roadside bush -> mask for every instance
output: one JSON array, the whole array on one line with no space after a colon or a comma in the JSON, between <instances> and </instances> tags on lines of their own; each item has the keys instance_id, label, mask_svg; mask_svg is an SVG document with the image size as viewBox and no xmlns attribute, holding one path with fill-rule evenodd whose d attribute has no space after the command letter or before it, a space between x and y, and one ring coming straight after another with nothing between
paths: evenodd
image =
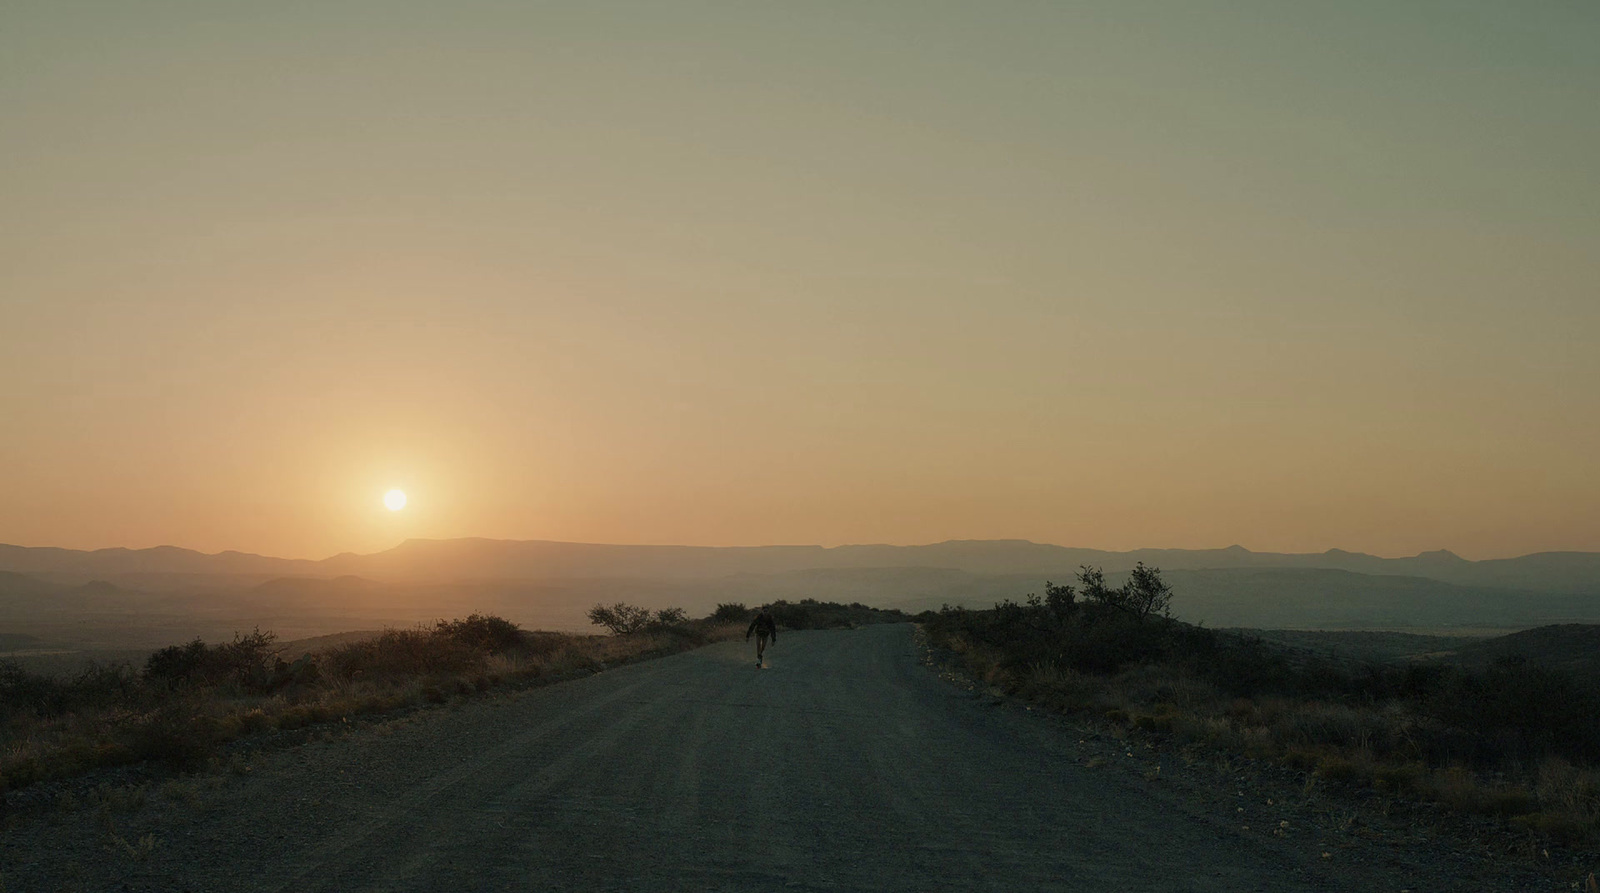
<instances>
[{"instance_id":1,"label":"roadside bush","mask_svg":"<svg viewBox=\"0 0 1600 893\"><path fill-rule=\"evenodd\" d=\"M141 692L138 678L126 663L92 664L72 679L64 680L29 672L14 662L0 660L0 719L29 715L43 715L137 702Z\"/></svg>"},{"instance_id":2,"label":"roadside bush","mask_svg":"<svg viewBox=\"0 0 1600 893\"><path fill-rule=\"evenodd\" d=\"M1168 616L1172 588L1161 579L1159 568L1147 567L1140 561L1131 572L1128 581L1122 586L1114 589L1107 587L1101 569L1082 566L1079 577L1086 598L1101 605L1124 612L1141 619L1153 616Z\"/></svg>"},{"instance_id":3,"label":"roadside bush","mask_svg":"<svg viewBox=\"0 0 1600 893\"><path fill-rule=\"evenodd\" d=\"M792 603L782 599L770 603L765 607L778 625L790 629L829 629L850 628L864 624L904 622L911 619L901 611L877 609L858 603L844 604L832 602L822 602L809 598Z\"/></svg>"},{"instance_id":4,"label":"roadside bush","mask_svg":"<svg viewBox=\"0 0 1600 893\"><path fill-rule=\"evenodd\" d=\"M1578 761L1600 762L1600 694L1591 686L1583 685L1569 672L1536 664L1514 654L1497 660L1481 673L1458 673L1446 678L1426 704L1430 712L1440 720L1471 732L1482 759L1522 759L1554 754Z\"/></svg>"},{"instance_id":5,"label":"roadside bush","mask_svg":"<svg viewBox=\"0 0 1600 893\"><path fill-rule=\"evenodd\" d=\"M374 639L343 644L324 653L323 660L328 672L336 678L348 680L358 678L416 676L461 672L478 668L487 657L486 652L469 646L454 635L435 629L388 629Z\"/></svg>"},{"instance_id":6,"label":"roadside bush","mask_svg":"<svg viewBox=\"0 0 1600 893\"><path fill-rule=\"evenodd\" d=\"M259 691L267 685L270 663L276 658L275 633L260 631L258 627L251 634L245 635L236 634L231 642L219 645L212 649L209 670L214 681L233 681L250 690Z\"/></svg>"},{"instance_id":7,"label":"roadside bush","mask_svg":"<svg viewBox=\"0 0 1600 893\"><path fill-rule=\"evenodd\" d=\"M201 712L196 705L181 702L166 705L139 716L123 726L121 735L127 756L134 760L159 761L178 769L191 769L200 765L210 756L221 741L220 727L216 719Z\"/></svg>"},{"instance_id":8,"label":"roadside bush","mask_svg":"<svg viewBox=\"0 0 1600 893\"><path fill-rule=\"evenodd\" d=\"M731 625L687 620L682 610L669 609L645 616L665 634L648 636L578 636L553 632L522 632L503 618L479 614L412 629L389 629L377 637L302 656L291 664L272 653L273 635L257 631L215 647L198 640L160 650L139 673L126 664L95 665L66 681L28 672L15 663L0 661L0 790L71 776L93 768L152 760L185 770L205 765L225 742L265 730L289 731L342 718L377 713L484 692L502 683L527 684L683 650L738 635Z\"/></svg>"},{"instance_id":9,"label":"roadside bush","mask_svg":"<svg viewBox=\"0 0 1600 893\"><path fill-rule=\"evenodd\" d=\"M545 657L566 648L571 644L573 637L564 633L541 631L525 631L522 635L523 641L518 650L521 654L531 657Z\"/></svg>"},{"instance_id":10,"label":"roadside bush","mask_svg":"<svg viewBox=\"0 0 1600 893\"><path fill-rule=\"evenodd\" d=\"M523 643L522 632L516 624L498 616L473 613L464 619L440 620L435 625L435 633L451 638L472 649L493 653L500 653L517 647Z\"/></svg>"},{"instance_id":11,"label":"roadside bush","mask_svg":"<svg viewBox=\"0 0 1600 893\"><path fill-rule=\"evenodd\" d=\"M271 663L276 657L274 634L257 629L247 635L236 633L232 641L215 646L207 646L199 637L183 645L170 646L154 653L147 660L144 673L146 679L163 682L168 685L235 683L249 690L259 691L269 684Z\"/></svg>"},{"instance_id":12,"label":"roadside bush","mask_svg":"<svg viewBox=\"0 0 1600 893\"><path fill-rule=\"evenodd\" d=\"M751 619L753 613L744 603L719 604L711 616L712 620L719 622L745 622Z\"/></svg>"},{"instance_id":13,"label":"roadside bush","mask_svg":"<svg viewBox=\"0 0 1600 893\"><path fill-rule=\"evenodd\" d=\"M63 700L62 686L55 680L28 672L15 661L0 661L0 708L5 714L41 712L52 709Z\"/></svg>"},{"instance_id":14,"label":"roadside bush","mask_svg":"<svg viewBox=\"0 0 1600 893\"><path fill-rule=\"evenodd\" d=\"M681 608L665 608L657 611L654 619L650 625L659 628L680 626L688 621L687 612Z\"/></svg>"},{"instance_id":15,"label":"roadside bush","mask_svg":"<svg viewBox=\"0 0 1600 893\"><path fill-rule=\"evenodd\" d=\"M1063 621L1076 610L1076 593L1072 585L1057 585L1047 580L1045 586L1046 593L1043 604L1059 621Z\"/></svg>"},{"instance_id":16,"label":"roadside bush","mask_svg":"<svg viewBox=\"0 0 1600 893\"><path fill-rule=\"evenodd\" d=\"M609 606L596 604L587 614L592 624L607 628L615 635L625 635L642 631L652 623L653 618L649 609L620 602Z\"/></svg>"},{"instance_id":17,"label":"roadside bush","mask_svg":"<svg viewBox=\"0 0 1600 893\"><path fill-rule=\"evenodd\" d=\"M1153 568L1119 589L1109 588L1098 570L1085 567L1079 577L1081 603L1047 587L1048 602L1033 595L983 611L947 607L920 617L930 641L951 651L976 677L1054 708L1110 720L1135 733L1178 736L1260 758L1276 759L1324 780L1430 799L1458 810L1508 817L1547 834L1600 834L1600 795L1561 796L1564 784L1600 791L1600 684L1564 669L1521 658L1503 659L1478 672L1441 664L1393 664L1339 660L1273 646L1254 638L1192 626L1165 617L1171 594Z\"/></svg>"},{"instance_id":18,"label":"roadside bush","mask_svg":"<svg viewBox=\"0 0 1600 893\"><path fill-rule=\"evenodd\" d=\"M206 644L198 637L185 644L165 647L150 655L146 662L144 674L147 679L177 683L194 679L202 673L208 650Z\"/></svg>"}]
</instances>

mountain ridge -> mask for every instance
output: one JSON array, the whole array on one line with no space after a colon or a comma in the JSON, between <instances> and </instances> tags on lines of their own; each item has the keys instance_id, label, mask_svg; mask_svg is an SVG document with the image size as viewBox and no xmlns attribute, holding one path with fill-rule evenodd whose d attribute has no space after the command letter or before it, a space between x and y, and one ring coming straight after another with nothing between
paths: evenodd
<instances>
[{"instance_id":1,"label":"mountain ridge","mask_svg":"<svg viewBox=\"0 0 1600 893\"><path fill-rule=\"evenodd\" d=\"M1442 548L1396 559L1333 548L1320 553L1254 552L1237 544L1219 549L1138 549L1120 552L1019 540L955 540L907 547L883 544L730 546L640 545L476 538L412 539L375 553L343 553L319 560L278 558L233 550L211 554L169 545L137 550L118 547L90 551L0 544L0 570L77 583L142 575L361 577L379 580L462 580L643 577L686 580L807 570L912 567L947 568L987 574L1032 574L1066 580L1082 565L1102 567L1109 573L1126 571L1139 561L1168 570L1239 568L1323 568L1386 576L1414 576L1459 584L1552 592L1600 593L1600 553L1568 551L1539 552L1513 558L1470 560Z\"/></svg>"}]
</instances>

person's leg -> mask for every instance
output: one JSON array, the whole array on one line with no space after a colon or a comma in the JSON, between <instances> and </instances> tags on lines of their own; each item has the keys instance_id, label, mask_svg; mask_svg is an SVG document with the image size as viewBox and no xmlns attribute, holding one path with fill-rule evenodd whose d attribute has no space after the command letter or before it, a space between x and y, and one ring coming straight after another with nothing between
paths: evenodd
<instances>
[{"instance_id":1,"label":"person's leg","mask_svg":"<svg viewBox=\"0 0 1600 893\"><path fill-rule=\"evenodd\" d=\"M767 644L768 638L765 634L758 633L757 638L757 663L760 664L762 662L765 648Z\"/></svg>"}]
</instances>

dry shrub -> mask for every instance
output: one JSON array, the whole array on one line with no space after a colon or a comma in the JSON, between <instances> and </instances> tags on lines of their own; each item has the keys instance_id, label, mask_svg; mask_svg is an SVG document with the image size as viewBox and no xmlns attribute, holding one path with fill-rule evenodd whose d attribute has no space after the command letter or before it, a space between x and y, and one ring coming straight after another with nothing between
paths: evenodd
<instances>
[{"instance_id":1,"label":"dry shrub","mask_svg":"<svg viewBox=\"0 0 1600 893\"><path fill-rule=\"evenodd\" d=\"M1121 697L1129 704L1145 706L1155 705L1160 708L1157 712L1210 712L1216 710L1222 699L1221 693L1215 685L1194 675L1183 668L1159 664L1144 664L1129 668L1113 676L1113 684Z\"/></svg>"},{"instance_id":2,"label":"dry shrub","mask_svg":"<svg viewBox=\"0 0 1600 893\"><path fill-rule=\"evenodd\" d=\"M1022 676L1018 684L1018 693L1055 709L1067 712L1078 712L1093 709L1104 704L1104 685L1099 680L1049 662L1031 667Z\"/></svg>"},{"instance_id":3,"label":"dry shrub","mask_svg":"<svg viewBox=\"0 0 1600 893\"><path fill-rule=\"evenodd\" d=\"M1540 812L1525 819L1530 827L1565 840L1578 840L1600 833L1600 771L1590 768L1578 767L1559 757L1546 759L1539 768L1534 790Z\"/></svg>"},{"instance_id":4,"label":"dry shrub","mask_svg":"<svg viewBox=\"0 0 1600 893\"><path fill-rule=\"evenodd\" d=\"M1016 674L1002 666L998 664L991 664L985 668L981 675L984 681L998 688L1008 691L1015 690L1017 683Z\"/></svg>"},{"instance_id":5,"label":"dry shrub","mask_svg":"<svg viewBox=\"0 0 1600 893\"><path fill-rule=\"evenodd\" d=\"M1591 818L1600 818L1600 771L1590 768L1580 768L1559 757L1553 757L1544 761L1539 768L1535 790L1542 808L1585 815Z\"/></svg>"},{"instance_id":6,"label":"dry shrub","mask_svg":"<svg viewBox=\"0 0 1600 893\"><path fill-rule=\"evenodd\" d=\"M1282 760L1285 764L1295 768L1309 771L1315 769L1319 762L1323 759L1323 755L1318 751L1302 747L1291 747L1282 753Z\"/></svg>"},{"instance_id":7,"label":"dry shrub","mask_svg":"<svg viewBox=\"0 0 1600 893\"><path fill-rule=\"evenodd\" d=\"M441 620L436 623L433 631L435 635L453 639L472 650L490 653L506 652L523 644L523 634L516 624L497 616L474 613L463 619Z\"/></svg>"},{"instance_id":8,"label":"dry shrub","mask_svg":"<svg viewBox=\"0 0 1600 893\"><path fill-rule=\"evenodd\" d=\"M1146 732L1172 732L1174 728L1175 714L1168 710L1158 710L1158 712L1149 714L1139 714L1134 717L1134 727Z\"/></svg>"},{"instance_id":9,"label":"dry shrub","mask_svg":"<svg viewBox=\"0 0 1600 893\"><path fill-rule=\"evenodd\" d=\"M965 655L970 651L973 644L971 638L964 633L957 631L941 638L939 644L944 648L957 655Z\"/></svg>"},{"instance_id":10,"label":"dry shrub","mask_svg":"<svg viewBox=\"0 0 1600 893\"><path fill-rule=\"evenodd\" d=\"M332 675L342 679L417 676L464 672L481 668L486 655L453 635L435 630L417 629L388 629L376 638L359 642L346 643L328 651L322 657L323 664Z\"/></svg>"},{"instance_id":11,"label":"dry shrub","mask_svg":"<svg viewBox=\"0 0 1600 893\"><path fill-rule=\"evenodd\" d=\"M268 729L293 730L363 714L382 713L427 702L441 703L456 695L477 695L504 683L556 677L564 672L647 658L741 635L743 625L697 621L625 640L540 632L524 634L504 619L476 614L415 629L388 630L374 640L342 645L290 666L295 685L273 684L280 669L264 670L273 640L271 634L257 632L213 648L195 642L169 650L154 673L135 674L127 666L95 667L73 680L61 681L30 674L12 664L0 663L0 790L21 788L39 781L70 776L92 768L151 760L191 769L212 759L219 744Z\"/></svg>"},{"instance_id":12,"label":"dry shrub","mask_svg":"<svg viewBox=\"0 0 1600 893\"><path fill-rule=\"evenodd\" d=\"M1534 811L1538 804L1534 792L1524 787L1501 784L1484 784L1468 767L1452 766L1436 772L1421 782L1422 793L1448 807L1459 811L1510 817L1524 815Z\"/></svg>"},{"instance_id":13,"label":"dry shrub","mask_svg":"<svg viewBox=\"0 0 1600 893\"><path fill-rule=\"evenodd\" d=\"M1381 716L1368 709L1359 709L1340 704L1313 701L1292 706L1278 715L1272 727L1279 740L1288 745L1327 746L1338 748L1376 748L1386 750L1391 725Z\"/></svg>"},{"instance_id":14,"label":"dry shrub","mask_svg":"<svg viewBox=\"0 0 1600 893\"><path fill-rule=\"evenodd\" d=\"M971 674L1044 704L1110 720L1119 734L1159 733L1301 768L1321 779L1439 802L1459 811L1511 817L1552 833L1600 835L1600 722L1600 689L1591 678L1524 659L1501 659L1482 671L1438 665L1364 663L1291 657L1260 641L1163 620L1138 621L1083 605L1054 613L1034 597L1024 603L1001 601L991 612L951 609L920 615L927 641L959 655Z\"/></svg>"},{"instance_id":15,"label":"dry shrub","mask_svg":"<svg viewBox=\"0 0 1600 893\"><path fill-rule=\"evenodd\" d=\"M204 712L201 705L189 702L179 702L164 706L134 719L119 730L125 756L135 761L159 761L180 769L193 768L203 763L224 738L224 730L217 718Z\"/></svg>"},{"instance_id":16,"label":"dry shrub","mask_svg":"<svg viewBox=\"0 0 1600 893\"><path fill-rule=\"evenodd\" d=\"M1331 782L1350 784L1363 781L1370 777L1370 764L1363 765L1363 762L1341 755L1325 755L1315 760L1315 772L1318 777Z\"/></svg>"},{"instance_id":17,"label":"dry shrub","mask_svg":"<svg viewBox=\"0 0 1600 893\"><path fill-rule=\"evenodd\" d=\"M1421 791L1428 773L1427 767L1415 761L1397 764L1384 764L1374 767L1372 778L1374 787L1381 791L1402 795L1415 795Z\"/></svg>"},{"instance_id":18,"label":"dry shrub","mask_svg":"<svg viewBox=\"0 0 1600 893\"><path fill-rule=\"evenodd\" d=\"M1237 751L1244 749L1244 739L1236 725L1224 717L1198 715L1186 712L1175 717L1173 721L1173 733L1183 740L1199 742L1221 749Z\"/></svg>"}]
</instances>

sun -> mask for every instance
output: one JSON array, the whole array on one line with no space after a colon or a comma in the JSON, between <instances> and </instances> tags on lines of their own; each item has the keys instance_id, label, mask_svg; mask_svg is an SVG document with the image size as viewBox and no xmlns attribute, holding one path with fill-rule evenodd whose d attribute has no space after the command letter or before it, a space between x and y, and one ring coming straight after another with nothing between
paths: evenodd
<instances>
[{"instance_id":1,"label":"sun","mask_svg":"<svg viewBox=\"0 0 1600 893\"><path fill-rule=\"evenodd\" d=\"M392 489L385 494L383 498L384 505L391 511L398 511L404 508L407 503L407 496L401 489Z\"/></svg>"}]
</instances>

